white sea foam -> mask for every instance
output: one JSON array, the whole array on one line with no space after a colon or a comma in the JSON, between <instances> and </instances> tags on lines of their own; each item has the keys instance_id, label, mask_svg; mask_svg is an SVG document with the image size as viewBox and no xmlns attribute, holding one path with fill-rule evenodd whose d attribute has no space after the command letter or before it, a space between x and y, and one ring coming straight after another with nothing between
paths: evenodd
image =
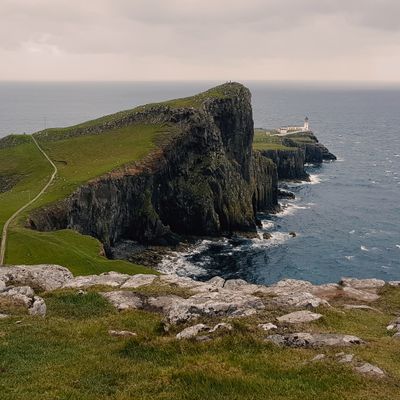
<instances>
[{"instance_id":1,"label":"white sea foam","mask_svg":"<svg viewBox=\"0 0 400 400\"><path fill-rule=\"evenodd\" d=\"M353 234L355 233L355 230L352 230L348 233Z\"/></svg>"},{"instance_id":2,"label":"white sea foam","mask_svg":"<svg viewBox=\"0 0 400 400\"><path fill-rule=\"evenodd\" d=\"M362 251L364 251L368 252L369 250L367 247L362 245L361 247L360 247Z\"/></svg>"},{"instance_id":3,"label":"white sea foam","mask_svg":"<svg viewBox=\"0 0 400 400\"><path fill-rule=\"evenodd\" d=\"M275 224L274 223L273 221L267 220L263 220L261 221L262 225L262 229L265 230L267 230L273 228Z\"/></svg>"},{"instance_id":4,"label":"white sea foam","mask_svg":"<svg viewBox=\"0 0 400 400\"><path fill-rule=\"evenodd\" d=\"M352 260L355 256L353 255L349 255L351 256L346 256L344 257L348 260Z\"/></svg>"},{"instance_id":5,"label":"white sea foam","mask_svg":"<svg viewBox=\"0 0 400 400\"><path fill-rule=\"evenodd\" d=\"M292 215L294 213L299 210L303 210L310 209L311 205L313 205L313 203L309 203L306 205L301 206L299 205L289 203L285 205L281 205L283 208L283 210L276 215L279 217L283 217L288 215Z\"/></svg>"},{"instance_id":6,"label":"white sea foam","mask_svg":"<svg viewBox=\"0 0 400 400\"><path fill-rule=\"evenodd\" d=\"M395 245L396 247L400 249L400 245Z\"/></svg>"},{"instance_id":7,"label":"white sea foam","mask_svg":"<svg viewBox=\"0 0 400 400\"><path fill-rule=\"evenodd\" d=\"M252 246L253 248L257 248L274 247L280 245L288 240L292 238L290 234L286 232L273 232L272 231L270 239L266 239L260 238L252 239Z\"/></svg>"}]
</instances>

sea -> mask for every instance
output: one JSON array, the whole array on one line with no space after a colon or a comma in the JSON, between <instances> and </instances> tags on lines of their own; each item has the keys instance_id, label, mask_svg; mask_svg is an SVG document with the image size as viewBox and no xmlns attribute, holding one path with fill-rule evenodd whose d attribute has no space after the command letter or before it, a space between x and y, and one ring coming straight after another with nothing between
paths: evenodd
<instances>
[{"instance_id":1,"label":"sea","mask_svg":"<svg viewBox=\"0 0 400 400\"><path fill-rule=\"evenodd\" d=\"M310 118L310 127L322 143L337 156L338 161L306 166L312 181L304 182L281 183L282 187L295 192L295 200L281 200L282 212L272 215L260 215L262 222L258 237L253 239L223 238L212 240L201 240L185 252L170 254L159 266L160 270L189 276L202 280L218 275L227 278L241 278L251 282L269 284L285 278L305 279L315 283L335 282L344 276L363 278L373 277L388 280L400 280L400 86L338 83L262 82L244 82L252 92L254 127L273 128L289 124L302 124L305 116ZM49 127L67 126L146 103L191 95L223 82L164 82L50 83L4 82L0 84L0 137L13 133L30 133ZM262 239L264 231L273 235L270 239ZM296 237L291 237L290 232L296 232Z\"/></svg>"}]
</instances>

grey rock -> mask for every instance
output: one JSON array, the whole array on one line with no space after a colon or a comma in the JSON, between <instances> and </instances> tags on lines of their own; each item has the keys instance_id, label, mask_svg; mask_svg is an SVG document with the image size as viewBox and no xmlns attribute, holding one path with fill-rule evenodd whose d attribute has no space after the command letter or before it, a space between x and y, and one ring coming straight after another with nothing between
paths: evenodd
<instances>
[{"instance_id":1,"label":"grey rock","mask_svg":"<svg viewBox=\"0 0 400 400\"><path fill-rule=\"evenodd\" d=\"M212 340L212 338L210 336L206 335L199 335L201 336L196 336L195 339L196 341L201 342L207 342Z\"/></svg>"},{"instance_id":2,"label":"grey rock","mask_svg":"<svg viewBox=\"0 0 400 400\"><path fill-rule=\"evenodd\" d=\"M196 325L186 328L175 336L178 340L185 339L190 339L194 337L199 333L203 331L211 329L206 325L204 324L196 324Z\"/></svg>"},{"instance_id":3,"label":"grey rock","mask_svg":"<svg viewBox=\"0 0 400 400\"><path fill-rule=\"evenodd\" d=\"M157 275L149 274L136 274L127 279L121 286L121 289L128 288L136 288L152 284L157 277Z\"/></svg>"},{"instance_id":4,"label":"grey rock","mask_svg":"<svg viewBox=\"0 0 400 400\"><path fill-rule=\"evenodd\" d=\"M216 325L211 329L210 328L209 333L213 333L219 330L231 331L233 330L233 326L231 324L227 323L220 323Z\"/></svg>"},{"instance_id":5,"label":"grey rock","mask_svg":"<svg viewBox=\"0 0 400 400\"><path fill-rule=\"evenodd\" d=\"M34 296L32 305L29 309L29 314L35 316L40 316L44 317L46 315L47 309L44 299L38 296Z\"/></svg>"},{"instance_id":6,"label":"grey rock","mask_svg":"<svg viewBox=\"0 0 400 400\"><path fill-rule=\"evenodd\" d=\"M212 286L216 288L221 288L223 287L225 283L225 279L221 278L223 277L215 276L206 282L207 284Z\"/></svg>"},{"instance_id":7,"label":"grey rock","mask_svg":"<svg viewBox=\"0 0 400 400\"><path fill-rule=\"evenodd\" d=\"M99 275L79 276L72 279L63 285L63 288L88 288L94 286L109 286L114 288L119 287L129 279L130 275L120 273L111 271Z\"/></svg>"},{"instance_id":8,"label":"grey rock","mask_svg":"<svg viewBox=\"0 0 400 400\"><path fill-rule=\"evenodd\" d=\"M400 285L400 281L390 281L387 283L391 286L395 287L399 287Z\"/></svg>"},{"instance_id":9,"label":"grey rock","mask_svg":"<svg viewBox=\"0 0 400 400\"><path fill-rule=\"evenodd\" d=\"M356 367L355 366L355 370L360 373L366 375L371 375L376 377L380 377L380 378L385 376L385 372L381 369L378 367L368 363L365 363L360 366Z\"/></svg>"},{"instance_id":10,"label":"grey rock","mask_svg":"<svg viewBox=\"0 0 400 400\"><path fill-rule=\"evenodd\" d=\"M350 286L347 286L342 289L344 295L352 299L368 302L377 301L375 300L379 299L379 295L367 291L354 288Z\"/></svg>"},{"instance_id":11,"label":"grey rock","mask_svg":"<svg viewBox=\"0 0 400 400\"><path fill-rule=\"evenodd\" d=\"M258 328L259 328L265 331L269 331L275 329L277 329L277 326L275 324L271 323L265 323L263 324L258 324Z\"/></svg>"},{"instance_id":12,"label":"grey rock","mask_svg":"<svg viewBox=\"0 0 400 400\"><path fill-rule=\"evenodd\" d=\"M68 281L73 278L72 273L65 267L54 265L43 264L43 265L26 266L24 265L1 268L0 271L0 281L2 281L8 285L13 285L30 286L38 290L45 291L49 291L57 289L63 286Z\"/></svg>"},{"instance_id":13,"label":"grey rock","mask_svg":"<svg viewBox=\"0 0 400 400\"><path fill-rule=\"evenodd\" d=\"M152 297L148 298L147 301L148 306L158 309L162 311L166 314L172 306L173 304L186 301L185 300L185 299L181 297L174 295L164 295L166 296Z\"/></svg>"},{"instance_id":14,"label":"grey rock","mask_svg":"<svg viewBox=\"0 0 400 400\"><path fill-rule=\"evenodd\" d=\"M341 363L351 363L353 360L355 355L351 354L340 353L338 354L337 355L339 359L338 362Z\"/></svg>"},{"instance_id":15,"label":"grey rock","mask_svg":"<svg viewBox=\"0 0 400 400\"><path fill-rule=\"evenodd\" d=\"M314 321L319 319L323 316L321 314L315 313L309 312L311 311L301 310L303 311L298 311L287 314L277 318L278 321L280 322L292 324L306 323Z\"/></svg>"},{"instance_id":16,"label":"grey rock","mask_svg":"<svg viewBox=\"0 0 400 400\"><path fill-rule=\"evenodd\" d=\"M16 303L23 305L29 308L33 302L34 292L32 288L28 286L12 287L8 286L6 290L1 293L0 292L0 297L4 297L9 299Z\"/></svg>"},{"instance_id":17,"label":"grey rock","mask_svg":"<svg viewBox=\"0 0 400 400\"><path fill-rule=\"evenodd\" d=\"M325 346L340 346L344 347L353 345L357 345L365 343L363 340L355 336L349 335L339 334L311 333L306 333L302 332L300 333L296 333L284 335L274 335L268 336L266 340L274 343L278 345L283 345L291 347L309 347L311 348Z\"/></svg>"},{"instance_id":18,"label":"grey rock","mask_svg":"<svg viewBox=\"0 0 400 400\"><path fill-rule=\"evenodd\" d=\"M142 308L143 304L141 298L134 293L129 291L114 291L110 292L106 292L100 293L103 297L107 299L112 305L120 311L130 309L137 309Z\"/></svg>"},{"instance_id":19,"label":"grey rock","mask_svg":"<svg viewBox=\"0 0 400 400\"><path fill-rule=\"evenodd\" d=\"M110 336L119 337L132 337L137 336L137 334L133 332L124 330L109 330L108 332Z\"/></svg>"},{"instance_id":20,"label":"grey rock","mask_svg":"<svg viewBox=\"0 0 400 400\"><path fill-rule=\"evenodd\" d=\"M385 281L384 280L374 279L366 279L346 278L342 278L340 282L341 285L345 287L351 287L355 289L365 290L366 289L378 289L384 286L385 285Z\"/></svg>"},{"instance_id":21,"label":"grey rock","mask_svg":"<svg viewBox=\"0 0 400 400\"><path fill-rule=\"evenodd\" d=\"M309 308L307 307L315 308L321 306L329 306L328 302L308 292L296 292L291 294L283 295L278 296L274 301L276 303L280 306L292 306L298 308Z\"/></svg>"},{"instance_id":22,"label":"grey rock","mask_svg":"<svg viewBox=\"0 0 400 400\"><path fill-rule=\"evenodd\" d=\"M185 300L174 302L168 310L167 315L168 321L172 323L183 322L201 316L238 317L251 315L257 312L257 310L264 309L265 307L262 301L258 298L254 296L230 291L224 292L215 292L199 293Z\"/></svg>"},{"instance_id":23,"label":"grey rock","mask_svg":"<svg viewBox=\"0 0 400 400\"><path fill-rule=\"evenodd\" d=\"M3 319L4 319L11 317L7 314L0 313L0 320Z\"/></svg>"},{"instance_id":24,"label":"grey rock","mask_svg":"<svg viewBox=\"0 0 400 400\"><path fill-rule=\"evenodd\" d=\"M6 283L4 281L0 280L0 293L4 291L6 288Z\"/></svg>"}]
</instances>

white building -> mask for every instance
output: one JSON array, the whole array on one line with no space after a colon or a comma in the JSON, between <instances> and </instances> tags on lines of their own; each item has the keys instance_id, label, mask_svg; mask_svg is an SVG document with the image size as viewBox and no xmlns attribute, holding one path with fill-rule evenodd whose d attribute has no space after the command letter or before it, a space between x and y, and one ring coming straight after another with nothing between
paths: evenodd
<instances>
[{"instance_id":1,"label":"white building","mask_svg":"<svg viewBox=\"0 0 400 400\"><path fill-rule=\"evenodd\" d=\"M279 133L283 134L299 132L305 132L310 130L309 127L309 121L308 117L305 117L304 124L303 126L287 126L281 127L278 129Z\"/></svg>"}]
</instances>

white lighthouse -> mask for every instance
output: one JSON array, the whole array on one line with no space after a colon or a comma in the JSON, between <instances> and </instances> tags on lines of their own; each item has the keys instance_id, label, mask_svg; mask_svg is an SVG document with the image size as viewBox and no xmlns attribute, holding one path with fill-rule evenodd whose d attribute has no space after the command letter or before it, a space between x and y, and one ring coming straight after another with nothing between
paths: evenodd
<instances>
[{"instance_id":1,"label":"white lighthouse","mask_svg":"<svg viewBox=\"0 0 400 400\"><path fill-rule=\"evenodd\" d=\"M309 118L307 117L305 117L303 129L304 132L309 131Z\"/></svg>"}]
</instances>

